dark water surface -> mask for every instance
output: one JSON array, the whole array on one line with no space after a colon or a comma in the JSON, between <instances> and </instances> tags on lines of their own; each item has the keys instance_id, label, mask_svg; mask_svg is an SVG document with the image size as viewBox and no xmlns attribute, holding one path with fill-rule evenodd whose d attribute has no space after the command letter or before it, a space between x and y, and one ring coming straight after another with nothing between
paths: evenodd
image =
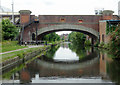
<instances>
[{"instance_id":1,"label":"dark water surface","mask_svg":"<svg viewBox=\"0 0 120 85\"><path fill-rule=\"evenodd\" d=\"M36 59L27 64L22 64L15 68L9 71L3 73L3 82L14 83L119 83L120 85L120 63L117 61L115 61L108 57L108 54L105 52L100 51L96 48L80 46L72 44L68 42L65 42L61 44L56 46L52 46L47 52L46 55L39 57Z\"/></svg>"}]
</instances>

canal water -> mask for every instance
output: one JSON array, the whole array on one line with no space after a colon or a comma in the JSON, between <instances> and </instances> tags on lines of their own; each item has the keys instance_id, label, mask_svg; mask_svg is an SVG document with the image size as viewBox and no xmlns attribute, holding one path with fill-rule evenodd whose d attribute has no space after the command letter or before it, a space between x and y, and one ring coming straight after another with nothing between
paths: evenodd
<instances>
[{"instance_id":1,"label":"canal water","mask_svg":"<svg viewBox=\"0 0 120 85\"><path fill-rule=\"evenodd\" d=\"M111 83L109 84L114 83L120 84L120 65L119 61L112 60L108 54L107 55L106 51L102 51L96 48L91 47L87 47L80 45L73 44L69 42L66 42L62 43L60 45L52 46L51 47L44 56L41 56L37 58L26 64L20 64L20 65L5 72L3 72L3 84L4 82L7 83Z\"/></svg>"}]
</instances>

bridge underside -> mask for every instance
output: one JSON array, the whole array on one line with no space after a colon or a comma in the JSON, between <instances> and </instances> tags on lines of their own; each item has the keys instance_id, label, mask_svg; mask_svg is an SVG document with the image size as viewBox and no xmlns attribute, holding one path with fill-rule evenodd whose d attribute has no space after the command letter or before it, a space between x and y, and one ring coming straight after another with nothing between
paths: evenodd
<instances>
[{"instance_id":1,"label":"bridge underside","mask_svg":"<svg viewBox=\"0 0 120 85\"><path fill-rule=\"evenodd\" d=\"M47 27L41 28L38 30L37 35L38 35L37 38L38 40L45 35L51 33L52 32L65 31L75 31L83 33L95 39L98 39L99 37L99 33L95 30L91 28L87 28L83 26L79 25L63 24L59 25L55 25Z\"/></svg>"},{"instance_id":2,"label":"bridge underside","mask_svg":"<svg viewBox=\"0 0 120 85\"><path fill-rule=\"evenodd\" d=\"M37 38L39 40L44 36L48 34L53 32L66 31L71 31L80 32L85 34L95 39L97 39L99 38L87 32L79 30L69 29L61 29L59 30L54 30L48 31L38 35Z\"/></svg>"}]
</instances>

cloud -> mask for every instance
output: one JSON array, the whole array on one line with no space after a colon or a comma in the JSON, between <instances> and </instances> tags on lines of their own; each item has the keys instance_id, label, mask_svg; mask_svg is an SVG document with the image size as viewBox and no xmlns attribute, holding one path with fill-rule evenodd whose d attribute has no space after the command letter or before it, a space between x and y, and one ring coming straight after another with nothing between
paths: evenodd
<instances>
[{"instance_id":1,"label":"cloud","mask_svg":"<svg viewBox=\"0 0 120 85\"><path fill-rule=\"evenodd\" d=\"M120 0L14 0L14 4L15 2L14 7L16 8L14 8L16 12L22 9L27 9L32 11L32 14L47 14L45 15L51 14L62 15L66 14L73 15L71 14L82 15L89 15L94 14L94 9L97 8L104 8L106 10L111 10L115 11L115 14L117 14L118 10L117 12L118 2ZM3 6L7 8L11 8L10 9L12 8L11 5L12 0L1 0ZM107 4L108 3L110 4Z\"/></svg>"},{"instance_id":2,"label":"cloud","mask_svg":"<svg viewBox=\"0 0 120 85\"><path fill-rule=\"evenodd\" d=\"M54 2L49 0L42 0L45 5L54 5Z\"/></svg>"}]
</instances>

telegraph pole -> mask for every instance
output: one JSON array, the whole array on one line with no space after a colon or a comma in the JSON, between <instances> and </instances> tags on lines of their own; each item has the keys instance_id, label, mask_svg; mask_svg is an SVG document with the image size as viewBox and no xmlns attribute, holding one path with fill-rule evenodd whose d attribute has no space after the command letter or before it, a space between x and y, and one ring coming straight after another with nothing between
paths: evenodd
<instances>
[{"instance_id":1,"label":"telegraph pole","mask_svg":"<svg viewBox=\"0 0 120 85\"><path fill-rule=\"evenodd\" d=\"M14 25L14 4L13 0L12 1L12 5L11 3L12 7L12 22Z\"/></svg>"}]
</instances>

